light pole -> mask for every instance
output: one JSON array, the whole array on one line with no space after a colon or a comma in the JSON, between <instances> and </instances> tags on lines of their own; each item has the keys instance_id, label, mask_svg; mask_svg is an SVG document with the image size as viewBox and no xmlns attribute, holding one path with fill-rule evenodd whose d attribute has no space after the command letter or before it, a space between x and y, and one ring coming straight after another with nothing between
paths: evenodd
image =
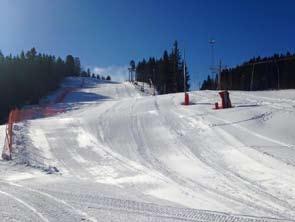
<instances>
[{"instance_id":1,"label":"light pole","mask_svg":"<svg viewBox=\"0 0 295 222\"><path fill-rule=\"evenodd\" d=\"M185 55L185 51L184 49L184 53L183 68L183 73L184 77L183 75L184 81L184 105L189 105L189 94L187 93L186 82L186 64Z\"/></svg>"},{"instance_id":2,"label":"light pole","mask_svg":"<svg viewBox=\"0 0 295 222\"><path fill-rule=\"evenodd\" d=\"M211 47L211 66L210 70L212 71L212 76L214 73L215 64L214 51L214 46L216 42L215 39L211 39L210 38L209 43Z\"/></svg>"},{"instance_id":3,"label":"light pole","mask_svg":"<svg viewBox=\"0 0 295 222\"><path fill-rule=\"evenodd\" d=\"M222 62L220 59L218 73L217 86L217 90L220 90L221 88L221 80L222 66Z\"/></svg>"},{"instance_id":4,"label":"light pole","mask_svg":"<svg viewBox=\"0 0 295 222\"><path fill-rule=\"evenodd\" d=\"M185 53L185 49L184 52L184 57L183 66L184 74L183 72L184 78L184 93L186 93L186 68Z\"/></svg>"}]
</instances>

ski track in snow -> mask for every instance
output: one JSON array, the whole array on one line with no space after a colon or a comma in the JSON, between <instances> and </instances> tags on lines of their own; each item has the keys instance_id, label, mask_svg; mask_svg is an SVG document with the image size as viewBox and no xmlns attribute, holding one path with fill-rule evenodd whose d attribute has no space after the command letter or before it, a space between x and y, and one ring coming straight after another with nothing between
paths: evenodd
<instances>
[{"instance_id":1,"label":"ski track in snow","mask_svg":"<svg viewBox=\"0 0 295 222\"><path fill-rule=\"evenodd\" d=\"M20 220L25 221L193 221L292 221L295 217L295 150L292 129L295 119L295 104L294 91L264 92L231 92L234 109L213 111L213 104L218 100L217 92L211 91L192 92L190 96L195 105L181 106L183 94L172 94L160 96L151 96L142 93L129 83L103 82L85 78L85 87L78 89L82 79L69 77L61 87L77 87L76 91L71 92L59 106L68 107L66 112L53 117L37 119L18 124L15 128L14 161L10 163L0 162L0 192L1 198L0 205L2 221ZM48 99L53 101L57 93L53 93ZM1 135L5 128L1 125L0 129ZM4 139L0 135L0 146Z\"/></svg>"}]
</instances>

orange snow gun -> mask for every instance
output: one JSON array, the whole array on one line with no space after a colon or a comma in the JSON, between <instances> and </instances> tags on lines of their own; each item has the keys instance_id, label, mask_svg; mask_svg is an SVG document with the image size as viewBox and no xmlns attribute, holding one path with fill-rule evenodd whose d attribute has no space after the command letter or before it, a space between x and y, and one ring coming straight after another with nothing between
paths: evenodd
<instances>
[{"instance_id":1,"label":"orange snow gun","mask_svg":"<svg viewBox=\"0 0 295 222\"><path fill-rule=\"evenodd\" d=\"M221 98L222 102L221 106L219 106L219 105L216 101L214 109L219 109L232 108L231 99L230 101L229 92L226 90L224 91L219 92L219 94Z\"/></svg>"},{"instance_id":2,"label":"orange snow gun","mask_svg":"<svg viewBox=\"0 0 295 222\"><path fill-rule=\"evenodd\" d=\"M189 95L186 91L184 95L185 96L184 99L184 105L189 105L190 104L189 99Z\"/></svg>"},{"instance_id":3,"label":"orange snow gun","mask_svg":"<svg viewBox=\"0 0 295 222\"><path fill-rule=\"evenodd\" d=\"M230 101L229 92L227 90L219 92L220 97L221 97L222 102L222 106L223 110L225 108L232 108L231 99Z\"/></svg>"}]
</instances>

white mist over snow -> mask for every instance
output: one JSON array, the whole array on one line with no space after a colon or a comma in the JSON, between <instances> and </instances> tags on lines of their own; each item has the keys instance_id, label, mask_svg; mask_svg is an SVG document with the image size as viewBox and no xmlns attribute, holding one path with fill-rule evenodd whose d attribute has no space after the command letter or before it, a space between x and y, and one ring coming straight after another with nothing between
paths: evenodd
<instances>
[{"instance_id":1,"label":"white mist over snow","mask_svg":"<svg viewBox=\"0 0 295 222\"><path fill-rule=\"evenodd\" d=\"M93 69L93 73L105 76L110 75L113 81L123 82L124 81L128 79L128 65L124 66L119 66L111 65L113 66L101 67L94 67Z\"/></svg>"}]
</instances>

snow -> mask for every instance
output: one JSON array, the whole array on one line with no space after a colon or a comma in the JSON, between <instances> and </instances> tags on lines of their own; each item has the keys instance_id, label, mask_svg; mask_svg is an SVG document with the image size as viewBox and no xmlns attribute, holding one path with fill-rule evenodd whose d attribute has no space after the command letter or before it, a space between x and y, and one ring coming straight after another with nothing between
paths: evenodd
<instances>
[{"instance_id":1,"label":"snow","mask_svg":"<svg viewBox=\"0 0 295 222\"><path fill-rule=\"evenodd\" d=\"M122 83L103 81L87 78L68 78L57 92L53 93L44 100L55 108L66 107L66 111L51 117L34 119L18 124L15 129L14 160L10 163L0 162L0 197L9 200L21 209L16 213L7 209L5 218L21 218L22 213L26 215L27 220L63 220L78 221L82 220L95 221L179 221L183 220L198 221L279 221L271 218L277 218L286 221L295 219L295 140L294 135L295 111L295 90L252 92L231 91L230 95L235 108L222 110L213 110L214 104L219 100L217 91L198 91L189 93L193 105L183 106L184 93L153 96L148 93L142 93L138 88L127 82ZM58 104L51 104L65 87L74 89ZM3 141L2 137L5 127L0 126L0 146ZM0 200L0 208L5 207ZM30 167L23 167L23 163Z\"/></svg>"},{"instance_id":2,"label":"snow","mask_svg":"<svg viewBox=\"0 0 295 222\"><path fill-rule=\"evenodd\" d=\"M3 147L5 142L5 132L6 126L4 125L0 125L0 147Z\"/></svg>"}]
</instances>

